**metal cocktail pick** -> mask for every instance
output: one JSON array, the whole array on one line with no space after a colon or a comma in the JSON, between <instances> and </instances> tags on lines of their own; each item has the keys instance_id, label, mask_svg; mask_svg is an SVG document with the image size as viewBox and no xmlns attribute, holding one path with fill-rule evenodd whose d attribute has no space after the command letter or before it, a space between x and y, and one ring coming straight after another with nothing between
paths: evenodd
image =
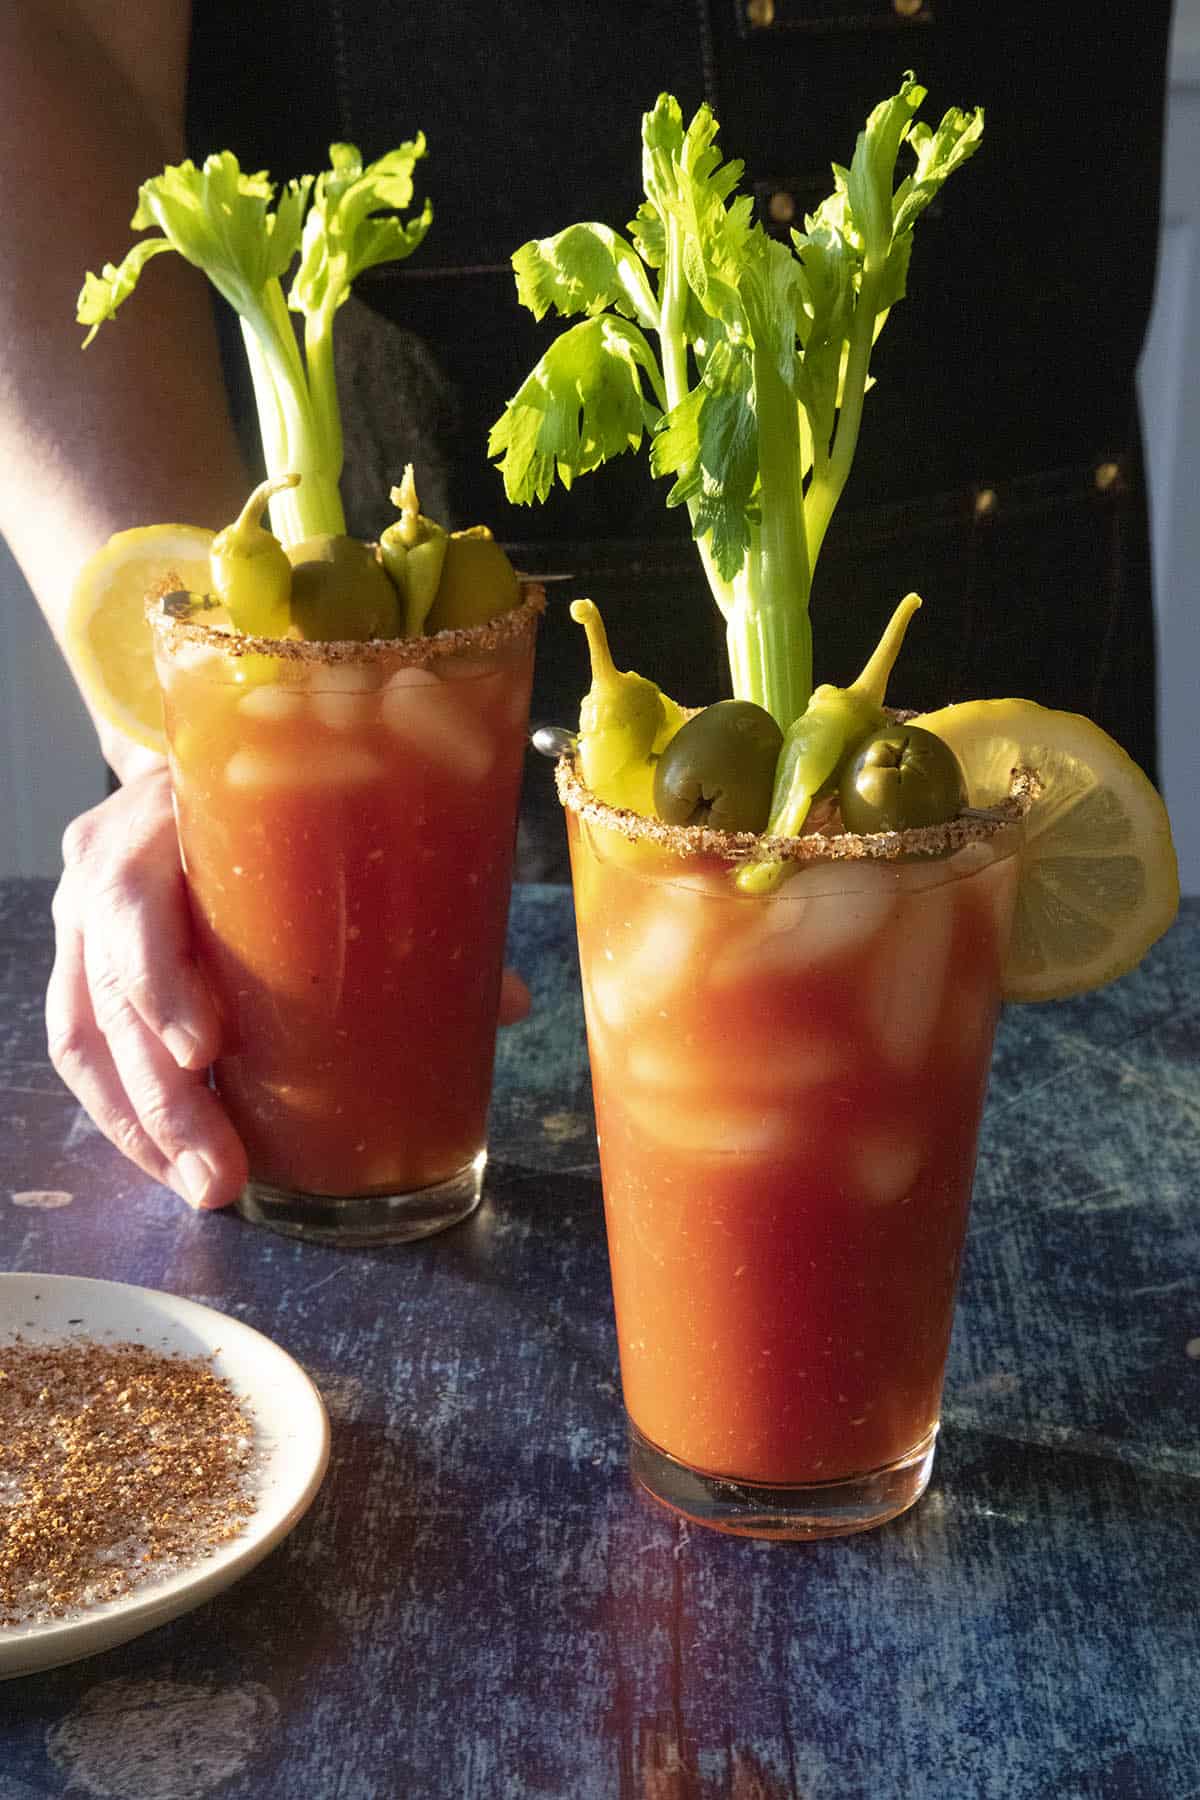
<instances>
[{"instance_id":1,"label":"metal cocktail pick","mask_svg":"<svg viewBox=\"0 0 1200 1800\"><path fill-rule=\"evenodd\" d=\"M543 725L534 729L531 734L531 744L536 751L545 757L556 760L561 756L572 752L577 744L577 735L566 728L553 725Z\"/></svg>"}]
</instances>

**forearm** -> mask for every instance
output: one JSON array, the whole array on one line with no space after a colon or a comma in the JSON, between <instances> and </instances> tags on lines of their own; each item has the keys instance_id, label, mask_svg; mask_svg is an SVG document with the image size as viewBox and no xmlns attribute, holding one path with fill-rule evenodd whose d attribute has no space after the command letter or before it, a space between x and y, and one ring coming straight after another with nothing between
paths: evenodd
<instances>
[{"instance_id":1,"label":"forearm","mask_svg":"<svg viewBox=\"0 0 1200 1800\"><path fill-rule=\"evenodd\" d=\"M0 526L58 640L77 567L111 532L142 523L181 520L215 527L231 519L244 497L246 480L227 410L206 283L177 258L161 258L148 276L135 319L118 319L85 354L73 307L85 270L119 258L131 239L129 225L140 181L181 155L188 10L185 0L155 0L139 17L137 38L105 17L114 10L96 0L9 0L0 10L0 156L6 177L0 213ZM147 765L147 755L100 727L105 754L122 776Z\"/></svg>"}]
</instances>

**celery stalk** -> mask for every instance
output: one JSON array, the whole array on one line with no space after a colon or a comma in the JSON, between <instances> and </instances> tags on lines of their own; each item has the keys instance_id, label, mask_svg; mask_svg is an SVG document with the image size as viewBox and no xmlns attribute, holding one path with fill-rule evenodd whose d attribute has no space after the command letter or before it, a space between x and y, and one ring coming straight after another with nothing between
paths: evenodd
<instances>
[{"instance_id":1,"label":"celery stalk","mask_svg":"<svg viewBox=\"0 0 1200 1800\"><path fill-rule=\"evenodd\" d=\"M808 704L813 680L809 600L817 558L851 468L868 387L872 348L890 309L904 296L914 223L951 173L978 148L983 113L949 110L935 131L916 117L926 93L910 76L867 119L849 169L834 167L834 191L786 245L769 237L737 189L743 167L721 160L716 119L704 105L685 128L678 102L664 94L642 121L644 200L626 238L604 224L581 224L523 246L513 258L520 298L535 314L586 315L553 343L492 428L489 444L512 502L527 503L649 440L652 474L675 478L665 503L685 506L713 598L724 616L733 692L770 710L784 731ZM913 166L897 184L895 163L902 148L912 154Z\"/></svg>"},{"instance_id":2,"label":"celery stalk","mask_svg":"<svg viewBox=\"0 0 1200 1800\"><path fill-rule=\"evenodd\" d=\"M421 135L365 167L355 145L333 144L327 171L290 182L278 193L266 175L245 173L228 150L207 158L200 170L190 161L170 166L141 187L132 229L156 227L161 235L137 241L120 264L86 276L76 318L91 327L85 345L130 295L150 259L171 249L202 270L240 317L268 477L299 474L299 485L282 489L271 500L272 525L285 546L316 535L345 533L345 522L339 490L344 448L333 363L333 322L357 275L370 266L407 257L419 246L433 218L430 203L408 221L399 216L412 202L414 165L426 152ZM295 278L286 299L281 280L298 256ZM299 345L291 312L304 319L304 350Z\"/></svg>"}]
</instances>

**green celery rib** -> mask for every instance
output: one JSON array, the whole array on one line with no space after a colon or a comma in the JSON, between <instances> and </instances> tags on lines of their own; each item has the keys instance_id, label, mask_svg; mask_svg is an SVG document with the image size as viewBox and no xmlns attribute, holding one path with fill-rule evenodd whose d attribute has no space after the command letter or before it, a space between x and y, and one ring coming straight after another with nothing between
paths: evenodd
<instances>
[{"instance_id":1,"label":"green celery rib","mask_svg":"<svg viewBox=\"0 0 1200 1800\"><path fill-rule=\"evenodd\" d=\"M770 348L754 351L754 379L759 448L760 522L754 527L746 568L734 584L734 602L726 624L734 695L761 705L774 716L783 731L807 707L812 685L812 640L808 606L811 574L803 508L803 457L798 413L793 393L781 374Z\"/></svg>"},{"instance_id":2,"label":"green celery rib","mask_svg":"<svg viewBox=\"0 0 1200 1800\"><path fill-rule=\"evenodd\" d=\"M805 506L809 558L815 564L829 524L849 474L857 444L874 337L879 279L869 263L864 265L858 302L855 307L840 405L831 451L819 469L815 466Z\"/></svg>"},{"instance_id":3,"label":"green celery rib","mask_svg":"<svg viewBox=\"0 0 1200 1800\"><path fill-rule=\"evenodd\" d=\"M684 399L689 391L688 342L685 328L687 285L678 225L672 214L667 216L667 254L661 282L658 327L665 405L664 410L668 411ZM734 603L729 582L720 574L706 536L694 538L710 590L721 613L728 621ZM696 501L687 502L687 510L694 529L697 515Z\"/></svg>"},{"instance_id":4,"label":"green celery rib","mask_svg":"<svg viewBox=\"0 0 1200 1800\"><path fill-rule=\"evenodd\" d=\"M300 484L271 498L271 518L274 531L286 547L316 535L345 533L345 521L338 486L340 455L332 464L314 409L295 332L278 283L270 283L264 294L264 307L242 321L242 331L251 370L268 476L299 473Z\"/></svg>"},{"instance_id":5,"label":"green celery rib","mask_svg":"<svg viewBox=\"0 0 1200 1800\"><path fill-rule=\"evenodd\" d=\"M333 311L323 312L305 318L305 357L316 436L321 450L323 476L337 495L344 458L343 438L336 383L333 349Z\"/></svg>"},{"instance_id":6,"label":"green celery rib","mask_svg":"<svg viewBox=\"0 0 1200 1800\"><path fill-rule=\"evenodd\" d=\"M793 596L754 591L761 566L756 558L753 567L734 581L734 600L726 623L726 637L733 691L737 698L752 701L769 711L784 730L804 711L811 693L812 639L807 606L797 607Z\"/></svg>"}]
</instances>

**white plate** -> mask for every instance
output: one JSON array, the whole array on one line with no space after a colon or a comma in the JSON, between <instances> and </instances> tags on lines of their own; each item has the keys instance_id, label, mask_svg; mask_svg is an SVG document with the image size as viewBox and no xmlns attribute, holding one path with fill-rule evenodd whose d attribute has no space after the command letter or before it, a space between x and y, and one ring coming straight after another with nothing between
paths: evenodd
<instances>
[{"instance_id":1,"label":"white plate","mask_svg":"<svg viewBox=\"0 0 1200 1800\"><path fill-rule=\"evenodd\" d=\"M156 1290L99 1280L41 1274L0 1274L0 1343L18 1334L31 1343L83 1338L144 1343L148 1349L169 1354L212 1357L213 1372L226 1380L252 1413L260 1455L255 1490L258 1506L239 1537L193 1566L64 1620L0 1629L0 1681L88 1657L133 1638L205 1602L252 1569L292 1530L313 1500L324 1475L329 1455L329 1423L319 1392L297 1363L263 1334L209 1307Z\"/></svg>"}]
</instances>

